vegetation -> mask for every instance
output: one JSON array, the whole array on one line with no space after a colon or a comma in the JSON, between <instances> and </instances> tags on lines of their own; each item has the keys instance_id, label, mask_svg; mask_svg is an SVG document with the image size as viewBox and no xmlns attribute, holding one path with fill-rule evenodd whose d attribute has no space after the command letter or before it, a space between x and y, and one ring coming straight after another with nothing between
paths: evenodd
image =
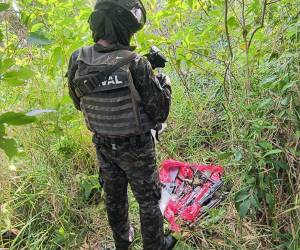
<instances>
[{"instance_id":1,"label":"vegetation","mask_svg":"<svg viewBox=\"0 0 300 250\"><path fill-rule=\"evenodd\" d=\"M170 60L166 70L173 82L173 101L168 130L162 135L162 142L157 146L158 162L170 158L193 162L216 163L225 166L227 180L232 186L232 193L221 207L214 210L193 229L186 228L179 237L181 242L175 249L300 249L300 149L299 145L300 133L300 35L300 4L298 0L148 0L146 4L148 11L148 26L134 37L139 52L146 53L151 45L157 45ZM69 97L65 76L69 55L79 47L92 43L87 21L94 1L75 0L19 0L0 3L0 172L0 248L20 249L95 249L113 242L107 223L103 201L103 194L97 179L98 168L90 134L85 127L82 115L75 110ZM131 212L134 225L139 228L137 203L131 197ZM138 233L133 249L141 249L141 237Z\"/></svg>"}]
</instances>

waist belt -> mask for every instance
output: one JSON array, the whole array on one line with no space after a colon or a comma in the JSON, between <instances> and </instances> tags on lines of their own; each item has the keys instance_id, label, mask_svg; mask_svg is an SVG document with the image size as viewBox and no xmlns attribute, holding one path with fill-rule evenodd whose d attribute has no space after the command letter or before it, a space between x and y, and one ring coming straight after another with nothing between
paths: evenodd
<instances>
[{"instance_id":1,"label":"waist belt","mask_svg":"<svg viewBox=\"0 0 300 250\"><path fill-rule=\"evenodd\" d=\"M145 134L137 135L134 136L124 137L113 138L101 136L102 135L95 134L93 138L93 142L96 144L103 145L108 145L113 147L114 150L114 145L116 146L128 143L132 146L140 146L144 144L150 140L152 136L150 131Z\"/></svg>"}]
</instances>

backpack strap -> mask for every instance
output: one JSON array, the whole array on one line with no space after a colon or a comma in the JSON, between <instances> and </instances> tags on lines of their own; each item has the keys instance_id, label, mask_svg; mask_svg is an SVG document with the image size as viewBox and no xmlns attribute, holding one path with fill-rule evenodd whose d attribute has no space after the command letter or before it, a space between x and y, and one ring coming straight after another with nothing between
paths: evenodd
<instances>
[{"instance_id":1,"label":"backpack strap","mask_svg":"<svg viewBox=\"0 0 300 250\"><path fill-rule=\"evenodd\" d=\"M109 76L117 70L122 67L126 65L130 62L136 58L136 54L135 53L131 53L130 57L124 58L117 63L117 64L110 66L106 69L105 68L102 72L98 72L100 73L96 76L100 75L98 76L103 76L103 73L106 77L107 80Z\"/></svg>"}]
</instances>

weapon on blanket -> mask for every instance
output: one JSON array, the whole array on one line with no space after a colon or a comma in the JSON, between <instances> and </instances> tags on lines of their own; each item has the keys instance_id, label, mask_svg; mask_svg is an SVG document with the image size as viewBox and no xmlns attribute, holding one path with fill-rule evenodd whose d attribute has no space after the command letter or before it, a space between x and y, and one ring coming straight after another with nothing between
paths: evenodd
<instances>
[{"instance_id":1,"label":"weapon on blanket","mask_svg":"<svg viewBox=\"0 0 300 250\"><path fill-rule=\"evenodd\" d=\"M229 191L227 192L225 192L220 195L217 196L219 197L213 198L211 199L208 204L204 205L203 208L206 208L202 210L200 216L193 222L187 225L191 228L195 225L197 224L197 222L204 218L206 216L207 216L210 210L217 207L225 200L228 195Z\"/></svg>"},{"instance_id":2,"label":"weapon on blanket","mask_svg":"<svg viewBox=\"0 0 300 250\"><path fill-rule=\"evenodd\" d=\"M160 68L164 68L166 64L168 61L166 57L161 53L160 49L155 46L152 46L149 53L145 55L150 63L151 63L153 69Z\"/></svg>"},{"instance_id":3,"label":"weapon on blanket","mask_svg":"<svg viewBox=\"0 0 300 250\"><path fill-rule=\"evenodd\" d=\"M167 204L171 196L175 191L176 187L176 178L178 174L179 170L178 169L174 169L176 170L170 171L170 177L169 182L161 185L165 188L162 191L162 198L159 205L162 212L163 214L167 206Z\"/></svg>"},{"instance_id":4,"label":"weapon on blanket","mask_svg":"<svg viewBox=\"0 0 300 250\"><path fill-rule=\"evenodd\" d=\"M225 184L222 178L224 170L223 167L219 166L196 164L186 163L173 160L168 160L163 163L162 169L160 172L160 177L164 185L163 191L168 194L169 201L167 207L165 207L164 214L165 218L169 221L170 225L172 231L176 232L180 230L180 226L177 221L184 222L187 226L192 227L199 219L208 214L210 209L217 207L226 197L229 191L225 193L223 188ZM176 185L174 190L174 176ZM175 176L177 172L177 178Z\"/></svg>"}]
</instances>

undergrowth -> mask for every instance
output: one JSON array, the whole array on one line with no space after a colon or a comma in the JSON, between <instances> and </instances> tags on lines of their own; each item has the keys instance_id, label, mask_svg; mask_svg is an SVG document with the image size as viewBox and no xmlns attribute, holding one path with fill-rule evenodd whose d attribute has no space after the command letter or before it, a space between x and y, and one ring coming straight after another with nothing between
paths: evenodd
<instances>
[{"instance_id":1,"label":"undergrowth","mask_svg":"<svg viewBox=\"0 0 300 250\"><path fill-rule=\"evenodd\" d=\"M92 247L109 246L113 244L111 233L108 226L103 202L105 198L98 182L98 166L93 145L91 141L91 135L84 126L82 116L78 114L78 120L73 124L66 124L61 119L60 114L52 114L51 119L59 122L50 125L45 129L50 117L42 117L38 123L15 131L18 135L26 155L21 158L3 166L7 177L6 182L10 184L4 187L5 195L1 199L1 232L8 232L12 235L2 234L2 246L12 249L88 249ZM209 217L203 220L193 229L185 228L181 235L176 235L181 239L176 249L269 249L276 244L266 240L273 235L271 228L258 221L241 220L234 207L234 193L239 190L251 167L244 164L245 159L250 156L243 152L242 156L232 151L239 147L229 143L230 135L224 131L228 128L222 119L217 120L213 110L204 114L205 118L196 116L194 108L198 110L208 103L204 96L196 102L191 103L182 87L174 80L174 99L173 106L166 132L161 137L161 143L157 145L158 163L168 158L172 158L191 162L216 163L224 165L226 173L226 181L233 185L232 192L225 203L219 208L211 211ZM138 229L139 225L138 205L130 193L130 205L131 219L136 229L136 237L133 249L141 249L141 236ZM61 128L61 133L48 133L57 126Z\"/></svg>"},{"instance_id":2,"label":"undergrowth","mask_svg":"<svg viewBox=\"0 0 300 250\"><path fill-rule=\"evenodd\" d=\"M213 210L193 228L183 228L176 249L284 249L299 250L300 244L300 156L299 141L300 137L299 38L299 4L297 0L266 1L187 1L168 0L164 1L146 1L149 25L133 39L140 53L146 53L149 47L154 44L160 47L169 60L168 68L164 70L172 78L173 92L172 107L167 129L161 136L161 141L157 146L158 167L163 160L170 158L182 161L222 165L225 169L225 182L232 187L227 200L218 208ZM0 3L0 104L1 114L11 111L26 112L45 109L52 112L28 119L20 112L18 121L3 122L0 117L0 146L10 158L0 151L0 248L17 249L96 249L113 244L111 232L108 226L104 203L105 196L98 182L98 166L90 132L86 129L82 115L75 110L69 97L65 75L68 57L76 49L92 42L86 21L91 11L92 1L42 1L20 0L13 8L8 4ZM142 249L139 228L138 206L130 191L130 204L131 220L136 230L136 238L132 249ZM20 127L14 125L32 124Z\"/></svg>"}]
</instances>

